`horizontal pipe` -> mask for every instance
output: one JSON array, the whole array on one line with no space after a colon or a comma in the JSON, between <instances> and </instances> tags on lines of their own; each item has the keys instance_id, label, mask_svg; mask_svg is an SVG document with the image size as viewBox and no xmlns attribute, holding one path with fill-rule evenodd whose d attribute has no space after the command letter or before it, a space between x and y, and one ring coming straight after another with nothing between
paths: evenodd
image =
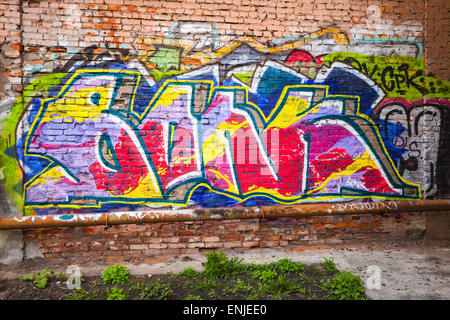
<instances>
[{"instance_id":1,"label":"horizontal pipe","mask_svg":"<svg viewBox=\"0 0 450 320\"><path fill-rule=\"evenodd\" d=\"M325 203L255 207L232 207L205 209L151 210L146 211L114 212L94 214L77 214L4 217L0 218L0 230L40 228L69 227L81 226L133 224L165 222L199 221L210 220L248 219L261 218L273 219L285 217L298 217L344 215L373 214L383 214L401 212L442 211L450 211L450 200L416 200L414 201L356 202Z\"/></svg>"}]
</instances>

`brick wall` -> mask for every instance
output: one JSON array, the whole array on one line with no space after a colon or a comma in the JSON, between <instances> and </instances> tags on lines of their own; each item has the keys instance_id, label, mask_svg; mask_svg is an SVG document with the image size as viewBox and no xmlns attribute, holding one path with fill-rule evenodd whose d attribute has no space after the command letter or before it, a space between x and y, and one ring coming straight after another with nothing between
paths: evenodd
<instances>
[{"instance_id":1,"label":"brick wall","mask_svg":"<svg viewBox=\"0 0 450 320\"><path fill-rule=\"evenodd\" d=\"M112 226L108 228L100 226L28 230L25 234L25 244L36 245L47 259L54 262L75 263L95 262L108 264L121 262L136 263L155 263L167 260L174 256L195 255L207 250L244 252L251 249L274 247L286 250L322 249L336 247L345 247L357 245L366 245L392 247L409 243L429 243L436 240L448 244L450 226L447 217L448 213L417 213L386 215L355 215L326 217L288 218L273 220L262 219L167 223Z\"/></svg>"},{"instance_id":2,"label":"brick wall","mask_svg":"<svg viewBox=\"0 0 450 320\"><path fill-rule=\"evenodd\" d=\"M30 1L2 0L0 6L0 199L1 217L13 213L20 215L77 214L159 209L297 204L314 201L368 201L448 198L450 194L450 131L449 4L444 0L334 2L323 0L284 1L206 0L153 1L97 0ZM392 217L368 216L332 219L326 223L314 218L284 223L238 222L245 229L232 232L233 222L210 223L214 231L224 230L224 235L209 235L208 224L168 224L155 231L154 226L114 227L102 233L101 228L80 229L83 245L66 248L113 253L125 250L188 250L217 245L233 247L311 245L364 241L365 234L378 240L393 237L408 238L407 223L415 224L422 215L408 214L404 224ZM54 236L47 232L27 232L28 239L41 239L42 252L61 251L79 235L72 229L61 229ZM102 236L126 234L115 251ZM142 228L133 235L127 235L129 228ZM439 223L428 224L433 231ZM61 243L47 247L53 240Z\"/></svg>"}]
</instances>

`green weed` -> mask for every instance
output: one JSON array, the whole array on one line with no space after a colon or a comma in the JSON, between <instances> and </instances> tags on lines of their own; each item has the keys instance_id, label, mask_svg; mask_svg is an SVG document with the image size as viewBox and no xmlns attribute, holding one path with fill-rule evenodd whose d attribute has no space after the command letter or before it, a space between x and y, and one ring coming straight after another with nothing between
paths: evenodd
<instances>
[{"instance_id":1,"label":"green weed","mask_svg":"<svg viewBox=\"0 0 450 320\"><path fill-rule=\"evenodd\" d=\"M277 272L272 270L256 270L252 272L252 274L253 278L258 279L261 281L265 282L269 280L273 279L277 276Z\"/></svg>"},{"instance_id":2,"label":"green weed","mask_svg":"<svg viewBox=\"0 0 450 320\"><path fill-rule=\"evenodd\" d=\"M96 290L92 292L89 292L83 288L79 288L81 289L76 289L65 295L64 295L63 299L68 300L88 300L101 299L105 299L105 295L104 292L99 292L101 291Z\"/></svg>"},{"instance_id":3,"label":"green weed","mask_svg":"<svg viewBox=\"0 0 450 320\"><path fill-rule=\"evenodd\" d=\"M296 272L298 273L304 271L305 267L305 265L298 262L295 262L290 259L281 259L276 262L276 266L278 270L282 273L292 272Z\"/></svg>"},{"instance_id":4,"label":"green weed","mask_svg":"<svg viewBox=\"0 0 450 320\"><path fill-rule=\"evenodd\" d=\"M91 300L92 298L91 294L89 292L82 288L74 290L73 291L67 294L63 297L66 300Z\"/></svg>"},{"instance_id":5,"label":"green weed","mask_svg":"<svg viewBox=\"0 0 450 320\"><path fill-rule=\"evenodd\" d=\"M197 277L200 273L198 271L191 267L188 267L181 272L176 275L179 276L186 277L190 278L193 278Z\"/></svg>"},{"instance_id":6,"label":"green weed","mask_svg":"<svg viewBox=\"0 0 450 320\"><path fill-rule=\"evenodd\" d=\"M61 272L60 272L57 277L59 280L63 281L67 281L68 277L66 276Z\"/></svg>"},{"instance_id":7,"label":"green weed","mask_svg":"<svg viewBox=\"0 0 450 320\"><path fill-rule=\"evenodd\" d=\"M129 271L125 266L121 265L117 264L119 265L113 265L105 269L101 277L104 283L105 284L122 285L130 281L129 276Z\"/></svg>"},{"instance_id":8,"label":"green weed","mask_svg":"<svg viewBox=\"0 0 450 320\"><path fill-rule=\"evenodd\" d=\"M210 291L210 290L219 288L220 285L213 279L204 279L206 280L201 280L195 281L192 287L194 289L199 290Z\"/></svg>"},{"instance_id":9,"label":"green weed","mask_svg":"<svg viewBox=\"0 0 450 320\"><path fill-rule=\"evenodd\" d=\"M321 282L324 289L328 291L328 299L349 300L365 300L364 294L365 292L364 283L362 279L358 276L354 275L347 271L342 271L332 278Z\"/></svg>"},{"instance_id":10,"label":"green weed","mask_svg":"<svg viewBox=\"0 0 450 320\"><path fill-rule=\"evenodd\" d=\"M287 279L285 276L280 276L275 279L271 279L265 282L258 283L258 287L261 292L266 294L270 294L272 298L278 300L283 297L295 294L300 294L305 295L306 289L299 284L296 284L294 280Z\"/></svg>"},{"instance_id":11,"label":"green weed","mask_svg":"<svg viewBox=\"0 0 450 320\"><path fill-rule=\"evenodd\" d=\"M47 286L48 280L49 280L47 276L56 273L52 270L44 269L42 272L34 274L29 274L19 277L20 282L29 281L33 281L36 287L43 289Z\"/></svg>"},{"instance_id":12,"label":"green weed","mask_svg":"<svg viewBox=\"0 0 450 320\"><path fill-rule=\"evenodd\" d=\"M252 285L248 284L245 284L241 279L237 279L236 283L234 287L231 291L234 293L242 293L247 294L251 293L254 289Z\"/></svg>"},{"instance_id":13,"label":"green weed","mask_svg":"<svg viewBox=\"0 0 450 320\"><path fill-rule=\"evenodd\" d=\"M326 273L331 274L332 274L338 271L336 267L336 265L333 259L330 259L324 258L324 260L321 264L324 269Z\"/></svg>"},{"instance_id":14,"label":"green weed","mask_svg":"<svg viewBox=\"0 0 450 320\"><path fill-rule=\"evenodd\" d=\"M213 251L206 253L207 261L201 265L205 268L203 272L207 277L214 278L222 278L226 279L231 276L238 274L246 270L242 263L243 259L239 259L236 257L230 259L222 252L217 252Z\"/></svg>"},{"instance_id":15,"label":"green weed","mask_svg":"<svg viewBox=\"0 0 450 320\"><path fill-rule=\"evenodd\" d=\"M121 288L115 287L116 286L107 289L107 300L127 300L128 298L128 294L124 292L125 291Z\"/></svg>"},{"instance_id":16,"label":"green weed","mask_svg":"<svg viewBox=\"0 0 450 320\"><path fill-rule=\"evenodd\" d=\"M173 290L171 289L169 284L165 283L159 278L156 281L146 284L144 288L142 289L140 294L140 298L146 300L150 300L151 298L155 298L161 300L166 299L169 295L173 293Z\"/></svg>"}]
</instances>

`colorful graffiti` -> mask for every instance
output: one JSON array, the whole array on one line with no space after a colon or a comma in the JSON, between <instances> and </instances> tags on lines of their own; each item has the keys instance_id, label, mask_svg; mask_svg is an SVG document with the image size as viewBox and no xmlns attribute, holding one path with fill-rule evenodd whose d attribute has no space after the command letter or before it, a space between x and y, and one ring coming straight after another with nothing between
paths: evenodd
<instances>
[{"instance_id":1,"label":"colorful graffiti","mask_svg":"<svg viewBox=\"0 0 450 320\"><path fill-rule=\"evenodd\" d=\"M448 116L448 83L424 75L422 59L414 57L368 56L354 51L345 34L334 29L324 29L304 38L271 47L248 37L241 38L219 48L216 41L198 42L175 38L137 39L135 51L90 47L75 55L53 75L46 76L28 87L28 93L14 109L18 125L14 129L16 141L8 147L10 166L13 160L20 165L21 179L8 187L22 190L20 196L25 207L31 210L64 209L107 209L117 206L143 205L158 206L196 206L263 205L317 201L336 201L359 198L374 199L417 199L434 195L439 186L435 176L446 164L438 164L442 131L448 130L443 119ZM304 48L323 37L349 49L347 53L314 54Z\"/></svg>"}]
</instances>

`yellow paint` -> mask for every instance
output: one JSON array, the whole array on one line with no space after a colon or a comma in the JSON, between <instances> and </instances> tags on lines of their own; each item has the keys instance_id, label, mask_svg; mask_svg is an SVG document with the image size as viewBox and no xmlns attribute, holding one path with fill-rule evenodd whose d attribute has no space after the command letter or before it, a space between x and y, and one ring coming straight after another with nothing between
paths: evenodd
<instances>
[{"instance_id":1,"label":"yellow paint","mask_svg":"<svg viewBox=\"0 0 450 320\"><path fill-rule=\"evenodd\" d=\"M258 193L262 193L264 194L273 196L275 199L286 200L290 200L294 199L290 196L292 194L287 194L287 196L280 193L279 193L277 189L268 189L264 187L260 187L256 188L252 188L250 191L250 187L247 192L244 193L244 195L248 196L247 199L252 197L251 196L251 195L255 195Z\"/></svg>"},{"instance_id":2,"label":"yellow paint","mask_svg":"<svg viewBox=\"0 0 450 320\"><path fill-rule=\"evenodd\" d=\"M323 188L332 180L336 180L344 176L350 176L359 170L365 167L373 168L374 169L378 169L375 163L371 158L369 154L365 151L363 155L354 159L355 161L351 164L344 168L342 171L334 172L317 187L307 192L307 194L312 194L319 191L322 189L323 193L326 189Z\"/></svg>"},{"instance_id":3,"label":"yellow paint","mask_svg":"<svg viewBox=\"0 0 450 320\"><path fill-rule=\"evenodd\" d=\"M196 43L190 40L186 40L169 38L157 37L147 40L143 37L139 37L136 42L142 49L139 54L139 58L150 68L155 68L155 64L148 63L146 59L154 54L158 45L169 45L181 48L181 61L186 59L199 61L201 65L212 63L222 58L241 46L246 45L259 52L272 54L290 51L319 37L326 34L331 34L335 40L337 44L345 45L349 43L348 39L344 32L334 28L325 28L312 33L307 36L295 41L277 46L268 46L258 41L251 37L246 36L242 36L231 42L227 45L216 50L211 47L207 48L201 52L191 53ZM189 70L193 67L189 64L181 64L180 70Z\"/></svg>"},{"instance_id":4,"label":"yellow paint","mask_svg":"<svg viewBox=\"0 0 450 320\"><path fill-rule=\"evenodd\" d=\"M135 198L162 198L162 194L156 189L155 188L151 178L151 174L147 174L145 177L141 178L138 185L135 189L131 190L130 189L123 193L128 197ZM117 196L118 195L113 195L111 194L112 197L123 197L123 195Z\"/></svg>"},{"instance_id":5,"label":"yellow paint","mask_svg":"<svg viewBox=\"0 0 450 320\"><path fill-rule=\"evenodd\" d=\"M73 121L81 122L98 115L104 110L108 109L110 88L109 86L102 86L100 87L86 88L78 90L70 90L67 97L49 105L40 123L50 122L60 118L67 119L69 123L72 117ZM100 95L99 105L92 104L87 100L95 93L99 93Z\"/></svg>"},{"instance_id":6,"label":"yellow paint","mask_svg":"<svg viewBox=\"0 0 450 320\"><path fill-rule=\"evenodd\" d=\"M59 167L54 167L45 172L45 174L41 175L36 179L31 181L28 187L32 187L40 184L44 185L50 181L54 181L55 182L60 180L64 178L64 174L60 171Z\"/></svg>"},{"instance_id":7,"label":"yellow paint","mask_svg":"<svg viewBox=\"0 0 450 320\"><path fill-rule=\"evenodd\" d=\"M226 191L234 193L238 193L239 192L237 186L236 186L233 184L228 176L220 173L219 171L211 169L209 169L207 170L211 172L214 174L217 179L222 180L222 179L226 181L228 184L228 189L224 190Z\"/></svg>"},{"instance_id":8,"label":"yellow paint","mask_svg":"<svg viewBox=\"0 0 450 320\"><path fill-rule=\"evenodd\" d=\"M180 164L189 165L193 164L195 159L195 155L190 155L192 156L177 156L172 158L171 166L172 165L176 165Z\"/></svg>"},{"instance_id":9,"label":"yellow paint","mask_svg":"<svg viewBox=\"0 0 450 320\"><path fill-rule=\"evenodd\" d=\"M275 128L286 128L299 121L303 116L303 112L309 108L309 102L299 97L293 96L289 96L286 100L282 108L275 118L269 124L266 129Z\"/></svg>"},{"instance_id":10,"label":"yellow paint","mask_svg":"<svg viewBox=\"0 0 450 320\"><path fill-rule=\"evenodd\" d=\"M165 175L167 171L167 168L165 167L159 167L157 170L157 174L160 175Z\"/></svg>"}]
</instances>

